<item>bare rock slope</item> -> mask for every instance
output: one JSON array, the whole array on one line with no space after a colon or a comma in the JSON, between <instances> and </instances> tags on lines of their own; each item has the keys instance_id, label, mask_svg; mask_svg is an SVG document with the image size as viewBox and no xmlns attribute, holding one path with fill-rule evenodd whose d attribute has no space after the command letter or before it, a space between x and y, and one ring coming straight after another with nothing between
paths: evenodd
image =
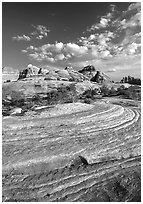
<instances>
[{"instance_id":1,"label":"bare rock slope","mask_svg":"<svg viewBox=\"0 0 143 204\"><path fill-rule=\"evenodd\" d=\"M141 200L141 193L140 189L141 181L140 171L141 159L141 135L140 108L131 106L132 108L102 102L91 105L78 103L58 105L53 108L35 115L26 115L22 117L5 117L3 120L3 201L30 202L71 201L78 201L83 202L91 201L95 202L100 201L105 202L134 201L136 202Z\"/></svg>"}]
</instances>

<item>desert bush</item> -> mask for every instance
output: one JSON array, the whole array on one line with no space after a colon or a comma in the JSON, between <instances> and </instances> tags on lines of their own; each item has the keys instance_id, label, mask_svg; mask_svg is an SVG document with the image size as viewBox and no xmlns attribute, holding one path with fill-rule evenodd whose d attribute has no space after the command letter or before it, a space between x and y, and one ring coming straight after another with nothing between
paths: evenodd
<instances>
[{"instance_id":1,"label":"desert bush","mask_svg":"<svg viewBox=\"0 0 143 204\"><path fill-rule=\"evenodd\" d=\"M101 94L104 96L109 96L110 94L110 89L105 85L104 84L101 88Z\"/></svg>"},{"instance_id":2,"label":"desert bush","mask_svg":"<svg viewBox=\"0 0 143 204\"><path fill-rule=\"evenodd\" d=\"M98 90L94 89L93 91L92 89L87 90L84 93L82 93L82 95L79 96L80 99L85 99L86 100L86 99L91 99L94 100L98 94ZM87 101L88 101L88 100Z\"/></svg>"},{"instance_id":3,"label":"desert bush","mask_svg":"<svg viewBox=\"0 0 143 204\"><path fill-rule=\"evenodd\" d=\"M115 87L111 87L110 91L109 89L109 94L110 96L114 96L117 95L117 91L113 88Z\"/></svg>"},{"instance_id":4,"label":"desert bush","mask_svg":"<svg viewBox=\"0 0 143 204\"><path fill-rule=\"evenodd\" d=\"M85 98L83 101L85 103L90 104L94 101L90 98Z\"/></svg>"},{"instance_id":5,"label":"desert bush","mask_svg":"<svg viewBox=\"0 0 143 204\"><path fill-rule=\"evenodd\" d=\"M74 84L69 85L71 86L63 86L59 87L55 90L51 90L53 91L47 93L47 95L46 99L48 104L64 103L71 103L76 101L77 99L76 91L75 88Z\"/></svg>"},{"instance_id":6,"label":"desert bush","mask_svg":"<svg viewBox=\"0 0 143 204\"><path fill-rule=\"evenodd\" d=\"M128 88L123 87L125 86L120 86L118 89L118 95L123 95L125 98L130 99L137 100L141 100L141 88L138 86L131 86Z\"/></svg>"}]
</instances>

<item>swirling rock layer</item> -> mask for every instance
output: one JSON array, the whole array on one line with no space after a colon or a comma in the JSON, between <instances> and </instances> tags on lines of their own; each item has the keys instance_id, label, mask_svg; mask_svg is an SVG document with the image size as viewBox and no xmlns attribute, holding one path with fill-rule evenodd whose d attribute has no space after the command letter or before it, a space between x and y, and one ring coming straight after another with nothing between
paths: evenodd
<instances>
[{"instance_id":1,"label":"swirling rock layer","mask_svg":"<svg viewBox=\"0 0 143 204\"><path fill-rule=\"evenodd\" d=\"M3 201L94 201L140 201L140 177L141 133L140 112L140 108L128 108L117 105L107 104L103 102L92 105L86 105L78 103L73 104L59 105L52 109L42 112L37 115L32 115L21 117L11 117L3 119ZM71 165L71 161L79 155L83 156L87 160L88 164L86 165L78 163Z\"/></svg>"}]
</instances>

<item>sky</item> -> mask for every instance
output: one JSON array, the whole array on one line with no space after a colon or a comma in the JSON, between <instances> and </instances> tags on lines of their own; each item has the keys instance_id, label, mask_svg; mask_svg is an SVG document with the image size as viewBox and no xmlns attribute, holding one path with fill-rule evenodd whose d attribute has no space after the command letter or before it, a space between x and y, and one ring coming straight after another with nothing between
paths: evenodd
<instances>
[{"instance_id":1,"label":"sky","mask_svg":"<svg viewBox=\"0 0 143 204\"><path fill-rule=\"evenodd\" d=\"M93 64L97 70L100 70L104 72L114 80L120 80L123 76L128 75L140 78L141 72L141 2L82 2L2 2L2 61L3 67L11 67L12 70L21 70L29 64L32 64L37 66L65 68L67 66L71 66L75 69L78 70L89 64Z\"/></svg>"}]
</instances>

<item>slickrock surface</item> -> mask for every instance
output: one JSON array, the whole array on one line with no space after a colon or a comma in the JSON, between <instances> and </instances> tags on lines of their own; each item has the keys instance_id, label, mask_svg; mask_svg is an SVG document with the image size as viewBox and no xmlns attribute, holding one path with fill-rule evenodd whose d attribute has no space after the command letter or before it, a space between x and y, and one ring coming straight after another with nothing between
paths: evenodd
<instances>
[{"instance_id":1,"label":"slickrock surface","mask_svg":"<svg viewBox=\"0 0 143 204\"><path fill-rule=\"evenodd\" d=\"M127 107L103 102L97 102L92 105L78 103L59 105L41 112L32 112L22 117L3 117L3 201L24 201L28 202L33 201L37 202L44 201L89 201L93 202L100 201L115 201L140 201L140 185L141 181L140 174L141 152L141 136L140 107ZM85 157L87 163L79 160L79 156Z\"/></svg>"}]
</instances>

